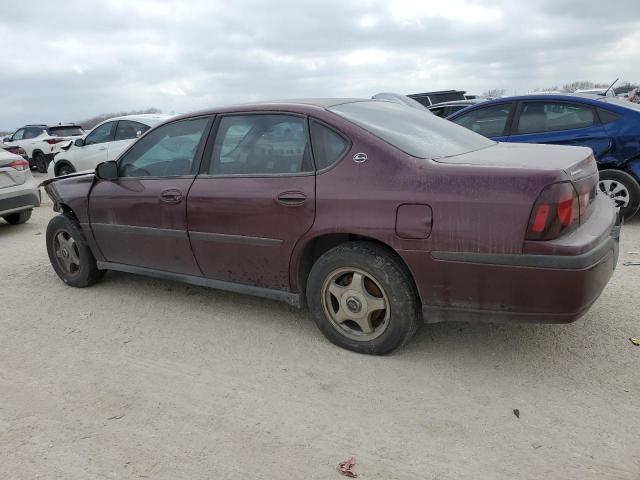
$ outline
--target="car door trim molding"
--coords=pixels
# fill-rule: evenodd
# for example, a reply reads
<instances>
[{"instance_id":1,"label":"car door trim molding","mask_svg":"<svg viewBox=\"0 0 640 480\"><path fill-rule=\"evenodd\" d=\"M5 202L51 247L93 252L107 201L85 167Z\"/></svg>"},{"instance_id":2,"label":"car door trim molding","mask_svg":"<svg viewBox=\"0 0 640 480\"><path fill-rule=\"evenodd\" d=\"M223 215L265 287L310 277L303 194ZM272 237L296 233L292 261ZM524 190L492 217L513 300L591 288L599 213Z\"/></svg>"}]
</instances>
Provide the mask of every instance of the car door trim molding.
<instances>
[{"instance_id":1,"label":"car door trim molding","mask_svg":"<svg viewBox=\"0 0 640 480\"><path fill-rule=\"evenodd\" d=\"M214 233L204 232L190 231L189 236L191 240L216 242L221 243L230 243L247 245L266 246L280 246L283 242L283 240L263 237L258 237L239 235Z\"/></svg>"},{"instance_id":2,"label":"car door trim molding","mask_svg":"<svg viewBox=\"0 0 640 480\"><path fill-rule=\"evenodd\" d=\"M225 291L253 295L259 297L275 300L282 301L299 308L302 306L300 294L293 293L286 291L224 281L184 274L175 273L159 270L123 264L109 262L97 261L97 267L101 270L111 270L142 275L166 280L177 281L199 286L207 287Z\"/></svg>"},{"instance_id":3,"label":"car door trim molding","mask_svg":"<svg viewBox=\"0 0 640 480\"><path fill-rule=\"evenodd\" d=\"M179 238L188 238L186 230L169 229L152 227L138 226L115 224L91 223L91 228L96 231L115 233L124 233L154 236L161 236Z\"/></svg>"}]
</instances>

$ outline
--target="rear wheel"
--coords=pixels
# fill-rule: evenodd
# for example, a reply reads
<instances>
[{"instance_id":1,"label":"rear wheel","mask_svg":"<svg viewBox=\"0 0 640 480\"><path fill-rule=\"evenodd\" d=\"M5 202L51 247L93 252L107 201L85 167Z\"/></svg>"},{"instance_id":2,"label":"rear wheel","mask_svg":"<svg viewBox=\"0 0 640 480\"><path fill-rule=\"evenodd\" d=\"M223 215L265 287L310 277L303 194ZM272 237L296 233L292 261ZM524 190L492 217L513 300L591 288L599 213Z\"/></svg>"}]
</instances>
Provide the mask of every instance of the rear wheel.
<instances>
[{"instance_id":1,"label":"rear wheel","mask_svg":"<svg viewBox=\"0 0 640 480\"><path fill-rule=\"evenodd\" d=\"M14 225L18 224L22 224L28 221L32 214L32 210L30 209L4 216L3 219L10 224Z\"/></svg>"},{"instance_id":2,"label":"rear wheel","mask_svg":"<svg viewBox=\"0 0 640 480\"><path fill-rule=\"evenodd\" d=\"M46 238L48 255L53 268L59 277L70 286L79 287L86 287L92 285L102 278L104 271L98 269L95 259L78 224L68 215L62 214L52 218L48 224Z\"/></svg>"},{"instance_id":3,"label":"rear wheel","mask_svg":"<svg viewBox=\"0 0 640 480\"><path fill-rule=\"evenodd\" d=\"M63 163L57 170L57 175L55 176L61 176L68 175L74 173L75 173L75 169L70 165L66 163Z\"/></svg>"},{"instance_id":4,"label":"rear wheel","mask_svg":"<svg viewBox=\"0 0 640 480\"><path fill-rule=\"evenodd\" d=\"M620 209L621 215L626 219L633 217L640 207L640 186L636 180L630 175L623 171L610 169L600 171L599 187L601 192L609 196L614 200L616 207Z\"/></svg>"},{"instance_id":5,"label":"rear wheel","mask_svg":"<svg viewBox=\"0 0 640 480\"><path fill-rule=\"evenodd\" d=\"M353 242L336 247L322 255L312 267L307 284L307 301L316 323L325 336L336 345L356 352L374 354L386 354L408 342L417 330L420 322L419 304L413 283L400 261L384 248L370 242Z\"/></svg>"},{"instance_id":6,"label":"rear wheel","mask_svg":"<svg viewBox=\"0 0 640 480\"><path fill-rule=\"evenodd\" d=\"M42 152L38 151L33 154L34 161L37 171L41 173L45 173L47 170L47 164L45 155Z\"/></svg>"}]
</instances>

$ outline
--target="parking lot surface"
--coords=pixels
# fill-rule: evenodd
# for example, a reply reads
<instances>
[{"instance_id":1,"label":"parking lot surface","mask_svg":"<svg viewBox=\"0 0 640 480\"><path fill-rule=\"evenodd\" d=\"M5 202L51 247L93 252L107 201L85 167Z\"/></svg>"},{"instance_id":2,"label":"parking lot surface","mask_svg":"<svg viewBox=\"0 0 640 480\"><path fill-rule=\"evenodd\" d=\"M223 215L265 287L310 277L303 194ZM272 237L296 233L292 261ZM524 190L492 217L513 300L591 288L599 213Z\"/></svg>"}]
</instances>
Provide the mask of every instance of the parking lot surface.
<instances>
[{"instance_id":1,"label":"parking lot surface","mask_svg":"<svg viewBox=\"0 0 640 480\"><path fill-rule=\"evenodd\" d=\"M88 289L67 288L51 269L45 247L46 224L53 214L50 202L35 210L31 221L19 226L0 225L0 475L2 479L319 479L341 478L335 465L353 455L358 461L354 469L362 479L640 479L640 349L628 340L640 336L640 266L623 266L624 261L640 261L640 218L623 226L619 266L602 296L584 318L570 325L532 325L447 323L424 326L411 344L386 357L363 356L337 348L323 338L307 313L272 301L120 273L108 273L102 282Z\"/></svg>"}]
</instances>

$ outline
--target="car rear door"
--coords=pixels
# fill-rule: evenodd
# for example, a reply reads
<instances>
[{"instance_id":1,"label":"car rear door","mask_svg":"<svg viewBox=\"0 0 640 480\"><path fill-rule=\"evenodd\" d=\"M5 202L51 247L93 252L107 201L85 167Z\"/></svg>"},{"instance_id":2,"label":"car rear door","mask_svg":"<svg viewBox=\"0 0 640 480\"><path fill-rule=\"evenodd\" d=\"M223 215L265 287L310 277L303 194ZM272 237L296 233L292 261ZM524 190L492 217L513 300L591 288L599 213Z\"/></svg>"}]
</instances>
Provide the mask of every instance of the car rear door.
<instances>
[{"instance_id":1,"label":"car rear door","mask_svg":"<svg viewBox=\"0 0 640 480\"><path fill-rule=\"evenodd\" d=\"M107 160L108 147L108 143L113 140L116 125L116 121L111 121L102 124L94 128L85 138L82 146L76 152L73 160L76 171L81 171L93 169L100 163Z\"/></svg>"},{"instance_id":2,"label":"car rear door","mask_svg":"<svg viewBox=\"0 0 640 480\"><path fill-rule=\"evenodd\" d=\"M210 140L205 153L201 170L189 193L187 210L190 240L196 259L205 276L217 280L279 290L289 290L289 265L292 251L299 238L312 227L315 215L315 175L306 118L300 115L251 113L247 114L222 116L216 122L216 136Z\"/></svg>"},{"instance_id":3,"label":"car rear door","mask_svg":"<svg viewBox=\"0 0 640 480\"><path fill-rule=\"evenodd\" d=\"M521 102L515 117L511 134L507 141L522 143L535 143L590 147L597 158L610 149L612 139L598 119L595 110L591 105L572 102L534 100Z\"/></svg>"},{"instance_id":4,"label":"car rear door","mask_svg":"<svg viewBox=\"0 0 640 480\"><path fill-rule=\"evenodd\" d=\"M108 262L175 273L202 276L192 252L187 232L187 195L197 172L205 137L210 127L211 117L204 116L172 122L164 125L138 141L118 160L118 179L113 181L97 180L90 194L89 209L91 227L99 248Z\"/></svg>"}]
</instances>

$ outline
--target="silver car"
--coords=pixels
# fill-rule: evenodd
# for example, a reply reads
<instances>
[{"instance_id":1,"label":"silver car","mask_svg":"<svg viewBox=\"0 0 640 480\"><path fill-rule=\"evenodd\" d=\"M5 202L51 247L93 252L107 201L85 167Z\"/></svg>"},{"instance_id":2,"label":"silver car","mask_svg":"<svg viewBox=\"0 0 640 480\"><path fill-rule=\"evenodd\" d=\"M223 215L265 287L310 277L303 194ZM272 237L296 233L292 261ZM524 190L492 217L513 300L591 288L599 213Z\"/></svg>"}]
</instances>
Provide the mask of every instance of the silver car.
<instances>
[{"instance_id":1,"label":"silver car","mask_svg":"<svg viewBox=\"0 0 640 480\"><path fill-rule=\"evenodd\" d=\"M0 216L7 222L11 224L19 224L28 221L31 216L32 209L39 206L41 201L38 183L31 174L28 161L18 155L0 149Z\"/></svg>"}]
</instances>

